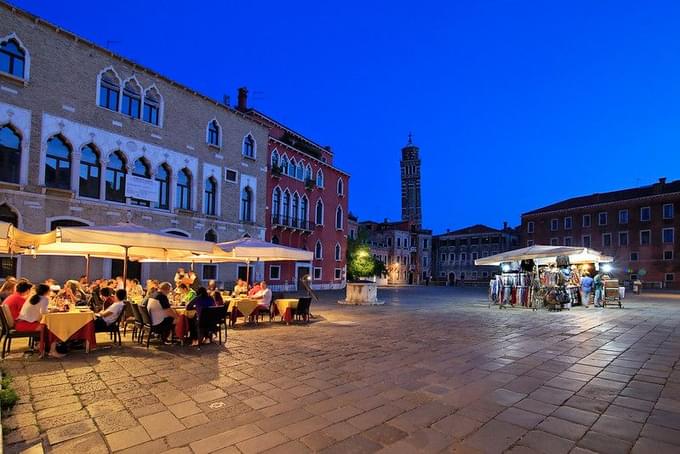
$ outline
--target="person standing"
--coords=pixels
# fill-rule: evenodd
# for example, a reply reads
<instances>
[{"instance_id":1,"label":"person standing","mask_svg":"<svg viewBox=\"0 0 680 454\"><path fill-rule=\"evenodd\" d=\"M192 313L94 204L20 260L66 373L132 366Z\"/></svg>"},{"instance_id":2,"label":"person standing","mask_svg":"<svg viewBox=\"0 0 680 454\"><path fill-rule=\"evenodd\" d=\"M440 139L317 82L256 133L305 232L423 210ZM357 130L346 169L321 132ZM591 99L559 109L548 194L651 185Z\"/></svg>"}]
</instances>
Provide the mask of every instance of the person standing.
<instances>
[{"instance_id":1,"label":"person standing","mask_svg":"<svg viewBox=\"0 0 680 454\"><path fill-rule=\"evenodd\" d=\"M594 307L603 307L602 300L603 300L604 284L603 280L605 275L599 270L593 280L594 294Z\"/></svg>"},{"instance_id":2,"label":"person standing","mask_svg":"<svg viewBox=\"0 0 680 454\"><path fill-rule=\"evenodd\" d=\"M590 303L590 295L593 288L593 284L594 280L589 275L586 271L582 276L580 281L581 293L581 299L583 307L589 307Z\"/></svg>"}]
</instances>

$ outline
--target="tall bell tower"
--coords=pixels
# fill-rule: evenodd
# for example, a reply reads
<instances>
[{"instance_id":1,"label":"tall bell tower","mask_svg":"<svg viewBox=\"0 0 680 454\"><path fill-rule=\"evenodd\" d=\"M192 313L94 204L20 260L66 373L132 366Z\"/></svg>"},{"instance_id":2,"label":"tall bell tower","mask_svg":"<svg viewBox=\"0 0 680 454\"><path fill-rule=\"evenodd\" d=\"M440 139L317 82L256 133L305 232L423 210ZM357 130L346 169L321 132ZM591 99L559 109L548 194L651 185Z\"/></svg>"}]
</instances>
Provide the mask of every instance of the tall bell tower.
<instances>
[{"instance_id":1,"label":"tall bell tower","mask_svg":"<svg viewBox=\"0 0 680 454\"><path fill-rule=\"evenodd\" d=\"M422 228L421 193L421 181L419 149L413 142L411 133L409 133L408 142L402 149L402 154L400 163L401 173L402 218L403 221L411 221L418 229Z\"/></svg>"}]
</instances>

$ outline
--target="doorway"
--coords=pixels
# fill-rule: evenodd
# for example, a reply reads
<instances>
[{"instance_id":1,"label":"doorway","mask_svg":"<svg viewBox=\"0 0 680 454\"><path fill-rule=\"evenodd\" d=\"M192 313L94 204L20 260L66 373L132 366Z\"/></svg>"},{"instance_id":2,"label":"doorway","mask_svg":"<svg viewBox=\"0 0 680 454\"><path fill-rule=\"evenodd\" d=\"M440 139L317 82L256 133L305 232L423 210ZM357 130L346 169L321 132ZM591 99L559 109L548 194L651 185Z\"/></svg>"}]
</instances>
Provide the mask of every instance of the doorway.
<instances>
[{"instance_id":1,"label":"doorway","mask_svg":"<svg viewBox=\"0 0 680 454\"><path fill-rule=\"evenodd\" d=\"M298 291L299 289L304 288L300 283L301 279L306 276L310 276L311 278L311 270L309 265L297 265L296 268L296 287Z\"/></svg>"},{"instance_id":2,"label":"doorway","mask_svg":"<svg viewBox=\"0 0 680 454\"><path fill-rule=\"evenodd\" d=\"M237 275L238 279L240 279L244 281L251 281L247 283L250 285L253 281L254 279L253 266L239 265L238 268Z\"/></svg>"},{"instance_id":3,"label":"doorway","mask_svg":"<svg viewBox=\"0 0 680 454\"><path fill-rule=\"evenodd\" d=\"M127 279L137 279L141 281L141 262L132 261L128 260L127 271ZM114 278L118 276L123 276L123 260L119 259L111 259L111 278Z\"/></svg>"}]
</instances>

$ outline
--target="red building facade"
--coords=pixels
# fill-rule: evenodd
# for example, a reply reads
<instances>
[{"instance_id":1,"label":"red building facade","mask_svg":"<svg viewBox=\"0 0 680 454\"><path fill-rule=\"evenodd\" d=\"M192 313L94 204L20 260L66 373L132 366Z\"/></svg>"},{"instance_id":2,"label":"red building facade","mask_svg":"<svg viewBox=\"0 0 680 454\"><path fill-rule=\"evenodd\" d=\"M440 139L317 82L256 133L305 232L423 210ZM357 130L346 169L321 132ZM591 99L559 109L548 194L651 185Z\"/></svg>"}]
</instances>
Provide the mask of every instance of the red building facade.
<instances>
[{"instance_id":1,"label":"red building facade","mask_svg":"<svg viewBox=\"0 0 680 454\"><path fill-rule=\"evenodd\" d=\"M283 291L297 290L299 279L308 274L311 278L313 289L342 289L346 283L346 253L348 229L348 205L349 175L333 166L333 154L330 147L323 147L317 144L258 111L247 107L247 89L240 88L237 109L269 128L267 177L266 240L276 243L314 252L314 262L285 262L265 264L264 277L272 289Z\"/></svg>"},{"instance_id":2,"label":"red building facade","mask_svg":"<svg viewBox=\"0 0 680 454\"><path fill-rule=\"evenodd\" d=\"M672 288L680 288L680 253L675 236L678 230L680 217L675 215L675 209L680 206L680 180L668 182L663 177L653 185L573 198L522 214L521 246L542 245L557 245L590 247L614 257L613 275L623 281L639 279L651 285Z\"/></svg>"}]
</instances>

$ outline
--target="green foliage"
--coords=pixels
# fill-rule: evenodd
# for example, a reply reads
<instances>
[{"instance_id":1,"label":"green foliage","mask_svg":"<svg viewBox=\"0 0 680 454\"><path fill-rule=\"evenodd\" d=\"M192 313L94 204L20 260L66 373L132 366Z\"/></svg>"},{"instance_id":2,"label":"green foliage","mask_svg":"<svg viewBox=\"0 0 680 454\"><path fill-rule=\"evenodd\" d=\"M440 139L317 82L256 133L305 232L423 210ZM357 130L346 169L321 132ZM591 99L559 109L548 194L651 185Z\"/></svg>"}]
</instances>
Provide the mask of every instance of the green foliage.
<instances>
[{"instance_id":1,"label":"green foliage","mask_svg":"<svg viewBox=\"0 0 680 454\"><path fill-rule=\"evenodd\" d=\"M387 271L384 264L373 257L370 251L370 247L365 244L365 235L360 235L356 240L349 239L347 251L347 272L349 281L354 281L363 278L377 275L382 276L386 275Z\"/></svg>"},{"instance_id":2,"label":"green foliage","mask_svg":"<svg viewBox=\"0 0 680 454\"><path fill-rule=\"evenodd\" d=\"M3 373L3 377L0 383L1 384L0 393L0 405L4 411L11 408L15 405L18 400L18 396L16 392L11 385L12 379L5 373Z\"/></svg>"}]
</instances>

